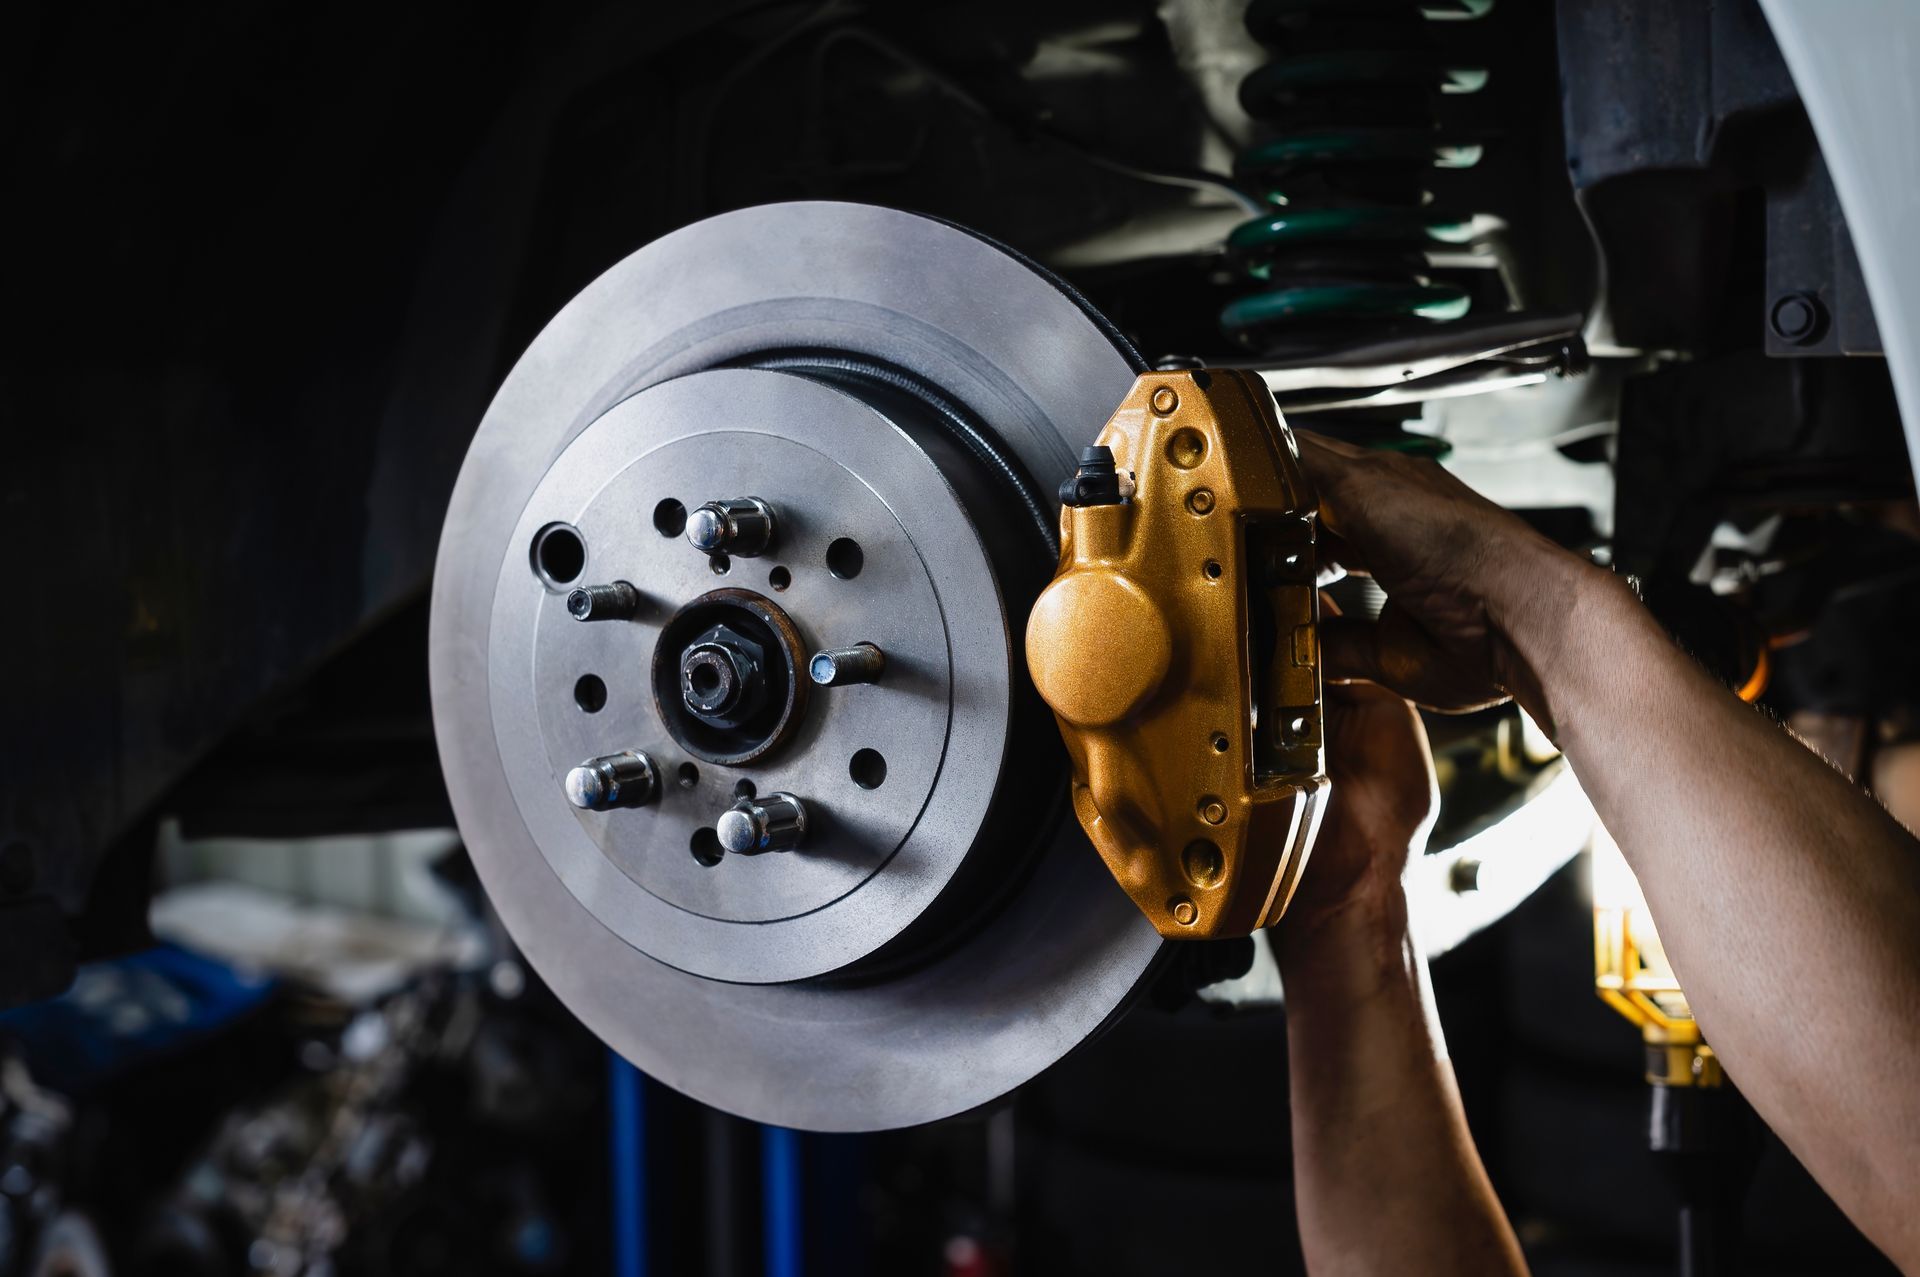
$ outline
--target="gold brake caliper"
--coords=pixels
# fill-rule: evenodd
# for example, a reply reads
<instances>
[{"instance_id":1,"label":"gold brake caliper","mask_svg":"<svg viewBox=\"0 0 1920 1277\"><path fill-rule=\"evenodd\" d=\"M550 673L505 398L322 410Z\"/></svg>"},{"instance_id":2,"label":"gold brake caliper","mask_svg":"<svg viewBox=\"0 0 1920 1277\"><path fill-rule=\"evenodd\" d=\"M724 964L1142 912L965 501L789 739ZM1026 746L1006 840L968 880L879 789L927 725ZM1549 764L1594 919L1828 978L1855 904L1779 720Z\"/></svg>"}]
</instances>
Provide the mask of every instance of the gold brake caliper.
<instances>
[{"instance_id":1,"label":"gold brake caliper","mask_svg":"<svg viewBox=\"0 0 1920 1277\"><path fill-rule=\"evenodd\" d=\"M1305 863L1328 795L1323 752L1313 547L1317 506L1292 438L1263 382L1253 374L1219 369L1141 376L1062 489L1062 548L1057 574L1035 605L1027 630L1027 661L1037 688L1056 714L1071 757L1077 817L1120 884L1164 936L1215 939L1248 934L1280 919Z\"/></svg>"}]
</instances>

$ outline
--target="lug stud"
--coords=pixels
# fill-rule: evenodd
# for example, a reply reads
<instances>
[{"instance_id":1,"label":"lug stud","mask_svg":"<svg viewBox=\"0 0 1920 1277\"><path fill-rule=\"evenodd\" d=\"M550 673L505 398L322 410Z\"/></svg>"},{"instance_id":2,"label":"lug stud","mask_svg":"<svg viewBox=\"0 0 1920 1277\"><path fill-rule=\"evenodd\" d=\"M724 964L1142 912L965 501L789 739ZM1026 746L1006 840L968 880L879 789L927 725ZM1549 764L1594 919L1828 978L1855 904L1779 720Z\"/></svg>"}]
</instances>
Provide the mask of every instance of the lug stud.
<instances>
[{"instance_id":1,"label":"lug stud","mask_svg":"<svg viewBox=\"0 0 1920 1277\"><path fill-rule=\"evenodd\" d=\"M819 686L839 686L877 682L885 667L886 661L884 652L872 643L862 642L850 647L824 650L814 655L809 662L808 669L812 681Z\"/></svg>"},{"instance_id":2,"label":"lug stud","mask_svg":"<svg viewBox=\"0 0 1920 1277\"><path fill-rule=\"evenodd\" d=\"M722 849L730 853L747 855L795 849L805 840L808 821L807 812L801 800L791 793L775 792L758 797L742 798L720 816L714 828Z\"/></svg>"},{"instance_id":3,"label":"lug stud","mask_svg":"<svg viewBox=\"0 0 1920 1277\"><path fill-rule=\"evenodd\" d=\"M569 613L578 621L629 620L638 612L641 599L639 591L627 582L617 581L610 584L596 585L573 589L568 595L566 600Z\"/></svg>"},{"instance_id":4,"label":"lug stud","mask_svg":"<svg viewBox=\"0 0 1920 1277\"><path fill-rule=\"evenodd\" d=\"M659 790L658 773L652 759L640 751L626 751L591 759L571 769L565 779L565 795L573 805L581 810L602 811L618 807L637 807L650 802Z\"/></svg>"},{"instance_id":5,"label":"lug stud","mask_svg":"<svg viewBox=\"0 0 1920 1277\"><path fill-rule=\"evenodd\" d=\"M707 502L688 514L685 532L688 541L695 548L710 555L723 553L740 557L754 557L763 552L773 541L775 515L771 506L756 496Z\"/></svg>"}]
</instances>

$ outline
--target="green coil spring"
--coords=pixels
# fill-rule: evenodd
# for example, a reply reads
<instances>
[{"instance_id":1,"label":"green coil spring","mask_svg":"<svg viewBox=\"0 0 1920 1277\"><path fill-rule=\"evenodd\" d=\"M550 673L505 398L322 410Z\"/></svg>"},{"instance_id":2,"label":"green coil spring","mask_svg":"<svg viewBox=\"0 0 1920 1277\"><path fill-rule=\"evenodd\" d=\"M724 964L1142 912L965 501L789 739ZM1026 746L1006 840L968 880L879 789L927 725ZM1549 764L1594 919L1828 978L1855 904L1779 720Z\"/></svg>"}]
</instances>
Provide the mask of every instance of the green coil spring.
<instances>
[{"instance_id":1,"label":"green coil spring","mask_svg":"<svg viewBox=\"0 0 1920 1277\"><path fill-rule=\"evenodd\" d=\"M1233 300L1222 310L1221 325L1238 343L1267 355L1291 356L1341 341L1461 318L1470 306L1468 290L1427 277L1428 254L1439 247L1464 245L1473 238L1473 214L1436 207L1427 188L1433 169L1468 168L1479 162L1482 147L1466 136L1448 136L1435 121L1435 96L1478 93L1489 72L1437 48L1430 26L1439 21L1480 19L1494 0L1253 0L1246 15L1247 28L1274 56L1240 83L1240 102L1262 129L1261 139L1236 158L1236 181L1271 209L1233 229L1226 246L1237 268L1262 288Z\"/></svg>"}]
</instances>

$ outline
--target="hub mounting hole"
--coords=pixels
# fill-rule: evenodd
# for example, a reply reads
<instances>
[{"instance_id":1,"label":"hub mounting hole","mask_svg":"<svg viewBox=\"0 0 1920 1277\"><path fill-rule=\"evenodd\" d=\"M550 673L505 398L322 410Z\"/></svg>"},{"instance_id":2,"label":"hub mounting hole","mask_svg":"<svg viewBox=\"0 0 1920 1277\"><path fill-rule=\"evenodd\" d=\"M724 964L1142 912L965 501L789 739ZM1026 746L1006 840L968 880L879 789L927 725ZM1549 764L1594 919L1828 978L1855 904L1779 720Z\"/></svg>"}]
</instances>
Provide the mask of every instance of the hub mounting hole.
<instances>
[{"instance_id":1,"label":"hub mounting hole","mask_svg":"<svg viewBox=\"0 0 1920 1277\"><path fill-rule=\"evenodd\" d=\"M690 839L690 850L693 857L703 867L711 868L719 864L724 854L716 832L712 827L702 826L694 830Z\"/></svg>"},{"instance_id":2,"label":"hub mounting hole","mask_svg":"<svg viewBox=\"0 0 1920 1277\"><path fill-rule=\"evenodd\" d=\"M851 777L857 785L864 789L870 790L879 788L884 782L887 772L886 759L877 751L870 748L862 748L854 753L850 761L849 770Z\"/></svg>"},{"instance_id":3,"label":"hub mounting hole","mask_svg":"<svg viewBox=\"0 0 1920 1277\"><path fill-rule=\"evenodd\" d=\"M659 502L653 510L653 525L663 537L676 538L683 534L687 518L685 507L679 500L667 498Z\"/></svg>"},{"instance_id":4,"label":"hub mounting hole","mask_svg":"<svg viewBox=\"0 0 1920 1277\"><path fill-rule=\"evenodd\" d=\"M584 568L587 548L578 530L568 524L557 522L545 525L535 535L530 552L534 573L550 588L558 588L578 578Z\"/></svg>"},{"instance_id":5,"label":"hub mounting hole","mask_svg":"<svg viewBox=\"0 0 1920 1277\"><path fill-rule=\"evenodd\" d=\"M699 782L699 769L693 762L682 762L677 769L676 776L678 785L683 789L692 790Z\"/></svg>"},{"instance_id":6,"label":"hub mounting hole","mask_svg":"<svg viewBox=\"0 0 1920 1277\"><path fill-rule=\"evenodd\" d=\"M573 694L577 705L582 711L590 714L598 712L606 706L608 695L606 685L602 679L592 674L584 674L576 681Z\"/></svg>"},{"instance_id":7,"label":"hub mounting hole","mask_svg":"<svg viewBox=\"0 0 1920 1277\"><path fill-rule=\"evenodd\" d=\"M851 538L841 537L831 542L827 549L826 560L829 571L838 579L849 580L858 576L864 567L864 553L859 543Z\"/></svg>"},{"instance_id":8,"label":"hub mounting hole","mask_svg":"<svg viewBox=\"0 0 1920 1277\"><path fill-rule=\"evenodd\" d=\"M769 573L769 584L775 591L784 591L791 585L791 572L784 566L775 566Z\"/></svg>"}]
</instances>

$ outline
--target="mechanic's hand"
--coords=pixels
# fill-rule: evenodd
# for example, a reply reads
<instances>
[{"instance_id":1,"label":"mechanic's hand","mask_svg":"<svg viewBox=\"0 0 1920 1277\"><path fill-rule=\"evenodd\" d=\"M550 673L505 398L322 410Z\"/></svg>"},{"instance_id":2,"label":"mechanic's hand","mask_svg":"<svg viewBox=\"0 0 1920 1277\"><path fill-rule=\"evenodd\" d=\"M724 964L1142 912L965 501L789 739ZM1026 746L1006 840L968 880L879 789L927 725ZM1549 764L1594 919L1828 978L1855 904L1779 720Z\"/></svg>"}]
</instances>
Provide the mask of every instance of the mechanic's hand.
<instances>
[{"instance_id":1,"label":"mechanic's hand","mask_svg":"<svg viewBox=\"0 0 1920 1277\"><path fill-rule=\"evenodd\" d=\"M1321 831L1275 940L1284 947L1290 939L1310 946L1323 924L1340 914L1358 914L1370 926L1375 919L1404 922L1400 882L1409 858L1423 848L1438 810L1439 794L1426 734L1415 709L1402 698L1377 686L1357 685L1326 687L1324 709L1331 794Z\"/></svg>"},{"instance_id":2,"label":"mechanic's hand","mask_svg":"<svg viewBox=\"0 0 1920 1277\"><path fill-rule=\"evenodd\" d=\"M1433 462L1370 450L1302 431L1298 438L1303 465L1318 489L1323 537L1321 559L1375 578L1390 600L1378 620L1337 618L1322 622L1321 642L1328 681L1375 681L1421 704L1443 711L1482 708L1517 692L1530 709L1531 678L1499 629L1503 605L1528 588L1528 567L1544 554L1565 554L1511 513L1485 500Z\"/></svg>"}]
</instances>

